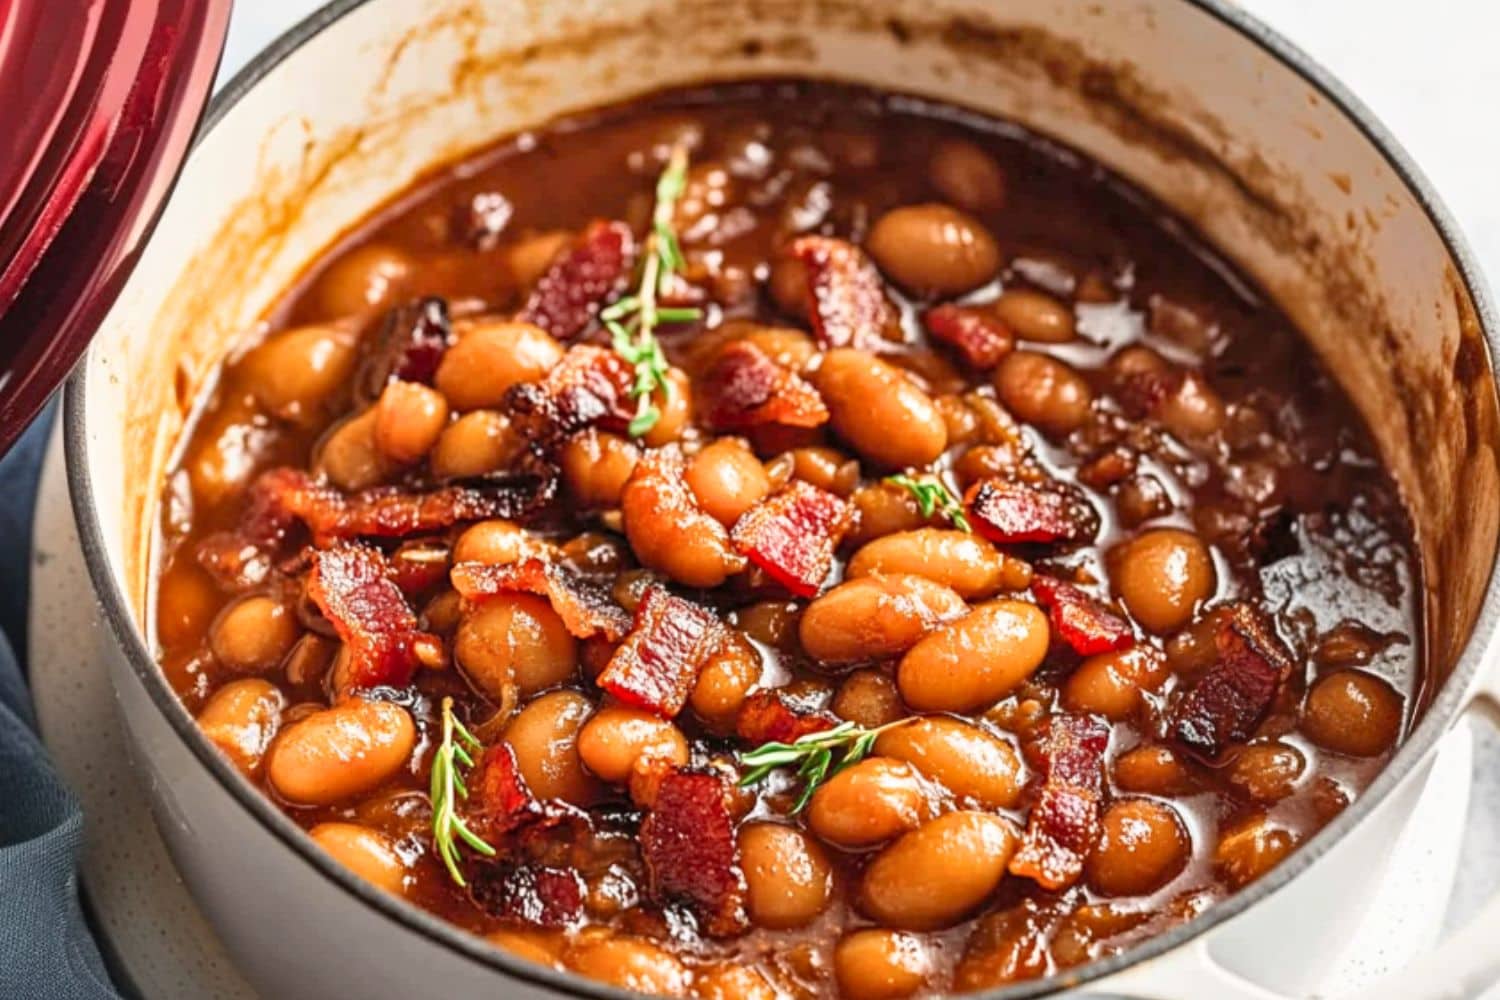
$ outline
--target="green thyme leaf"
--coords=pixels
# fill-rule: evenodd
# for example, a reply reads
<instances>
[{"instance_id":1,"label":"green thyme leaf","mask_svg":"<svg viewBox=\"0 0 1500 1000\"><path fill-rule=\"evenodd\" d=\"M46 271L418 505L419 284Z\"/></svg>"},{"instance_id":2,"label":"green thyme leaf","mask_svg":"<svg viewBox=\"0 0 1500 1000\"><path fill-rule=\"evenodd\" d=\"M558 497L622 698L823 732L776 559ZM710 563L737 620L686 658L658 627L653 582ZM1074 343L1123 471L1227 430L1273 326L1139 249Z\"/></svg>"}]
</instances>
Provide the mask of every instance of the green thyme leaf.
<instances>
[{"instance_id":1,"label":"green thyme leaf","mask_svg":"<svg viewBox=\"0 0 1500 1000\"><path fill-rule=\"evenodd\" d=\"M885 481L908 490L914 497L923 516L929 517L938 512L957 528L965 532L972 532L972 528L967 518L962 504L943 482L934 475L912 476L903 473L886 477Z\"/></svg>"},{"instance_id":2,"label":"green thyme leaf","mask_svg":"<svg viewBox=\"0 0 1500 1000\"><path fill-rule=\"evenodd\" d=\"M791 743L769 742L738 756L739 765L749 768L738 781L739 787L749 787L761 782L773 771L781 767L796 765L796 777L802 782L802 789L791 810L793 816L804 809L817 789L831 777L868 756L878 736L883 732L913 720L906 718L874 728L864 728L846 720L831 729L806 735Z\"/></svg>"},{"instance_id":3,"label":"green thyme leaf","mask_svg":"<svg viewBox=\"0 0 1500 1000\"><path fill-rule=\"evenodd\" d=\"M483 749L482 743L453 715L452 698L444 698L442 705L442 740L433 758L430 781L430 795L433 813L432 827L435 848L454 882L461 887L467 886L460 870L461 852L458 844L460 840L475 852L485 856L495 856L496 850L475 833L457 811L457 803L469 795L459 767L472 768L474 763L473 753Z\"/></svg>"}]
</instances>

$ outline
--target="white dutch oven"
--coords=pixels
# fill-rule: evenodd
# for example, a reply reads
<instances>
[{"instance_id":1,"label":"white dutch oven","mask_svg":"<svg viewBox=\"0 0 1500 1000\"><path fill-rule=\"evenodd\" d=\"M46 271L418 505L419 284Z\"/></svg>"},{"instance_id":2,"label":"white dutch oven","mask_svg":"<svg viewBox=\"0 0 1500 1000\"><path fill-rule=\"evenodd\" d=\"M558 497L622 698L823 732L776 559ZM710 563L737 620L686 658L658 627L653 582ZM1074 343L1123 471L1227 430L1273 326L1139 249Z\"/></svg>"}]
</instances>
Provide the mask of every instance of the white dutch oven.
<instances>
[{"instance_id":1,"label":"white dutch oven","mask_svg":"<svg viewBox=\"0 0 1500 1000\"><path fill-rule=\"evenodd\" d=\"M1489 358L1497 323L1470 256L1423 179L1367 111L1301 54L1220 0L571 0L340 0L293 31L236 79L218 101L149 249L68 390L66 440L75 508L94 583L123 648L111 671L140 765L150 776L158 822L184 877L248 979L269 997L622 996L622 992L522 962L356 880L251 788L204 741L155 668L149 615L154 535L161 479L188 407L217 362L321 249L427 168L557 115L676 84L740 76L795 75L841 79L914 92L1016 120L1112 167L1184 215L1285 306L1364 412L1415 513L1427 583L1429 702L1404 747L1366 795L1277 870L1221 906L1123 956L991 994L996 1000L1076 989L1083 995L1155 998L1252 997L1298 993L1367 897L1383 853L1413 804L1437 742L1472 701L1500 605L1491 577L1497 538L1497 397ZM1469 995L1458 964L1418 975L1424 994Z\"/></svg>"}]
</instances>

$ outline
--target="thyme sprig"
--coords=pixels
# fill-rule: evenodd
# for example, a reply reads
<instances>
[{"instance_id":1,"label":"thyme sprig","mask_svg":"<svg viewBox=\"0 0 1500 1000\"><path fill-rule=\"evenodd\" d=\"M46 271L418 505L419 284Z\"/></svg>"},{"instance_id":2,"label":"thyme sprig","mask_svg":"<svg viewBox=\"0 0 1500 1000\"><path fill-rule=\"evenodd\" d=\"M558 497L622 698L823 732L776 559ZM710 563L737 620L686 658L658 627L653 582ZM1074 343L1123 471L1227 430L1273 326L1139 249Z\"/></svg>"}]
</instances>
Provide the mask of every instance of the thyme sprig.
<instances>
[{"instance_id":1,"label":"thyme sprig","mask_svg":"<svg viewBox=\"0 0 1500 1000\"><path fill-rule=\"evenodd\" d=\"M442 705L442 740L433 759L430 791L433 813L432 827L435 846L454 882L461 887L467 886L459 868L461 842L483 856L494 857L496 849L474 833L465 820L457 811L458 802L467 798L468 792L460 768L472 768L475 764L473 753L482 749L482 743L454 716L452 698L444 698Z\"/></svg>"},{"instance_id":2,"label":"thyme sprig","mask_svg":"<svg viewBox=\"0 0 1500 1000\"><path fill-rule=\"evenodd\" d=\"M972 528L966 516L961 502L936 475L911 476L904 473L886 477L886 482L905 488L915 497L921 512L925 517L931 517L935 513L939 513L962 531L972 533Z\"/></svg>"},{"instance_id":3,"label":"thyme sprig","mask_svg":"<svg viewBox=\"0 0 1500 1000\"><path fill-rule=\"evenodd\" d=\"M658 296L667 293L677 272L686 265L672 222L676 204L686 187L687 149L679 144L673 148L667 164L657 181L651 227L646 239L636 291L615 301L599 313L601 321L611 335L613 350L634 367L635 378L629 395L638 400L636 413L627 428L630 435L637 438L649 432L662 416L652 399L658 390L664 402L669 400L674 389L668 377L669 364L654 333L659 323L685 323L699 319L703 313L697 307L665 307L658 304Z\"/></svg>"},{"instance_id":4,"label":"thyme sprig","mask_svg":"<svg viewBox=\"0 0 1500 1000\"><path fill-rule=\"evenodd\" d=\"M797 765L796 777L803 782L803 788L792 809L793 816L806 807L815 791L826 781L866 757L881 733L911 721L909 716L874 728L861 727L850 721L846 721L828 730L803 736L791 743L769 742L738 756L739 764L750 768L738 781L739 787L748 787L761 781L775 769L785 766ZM838 760L833 759L835 751L841 752Z\"/></svg>"}]
</instances>

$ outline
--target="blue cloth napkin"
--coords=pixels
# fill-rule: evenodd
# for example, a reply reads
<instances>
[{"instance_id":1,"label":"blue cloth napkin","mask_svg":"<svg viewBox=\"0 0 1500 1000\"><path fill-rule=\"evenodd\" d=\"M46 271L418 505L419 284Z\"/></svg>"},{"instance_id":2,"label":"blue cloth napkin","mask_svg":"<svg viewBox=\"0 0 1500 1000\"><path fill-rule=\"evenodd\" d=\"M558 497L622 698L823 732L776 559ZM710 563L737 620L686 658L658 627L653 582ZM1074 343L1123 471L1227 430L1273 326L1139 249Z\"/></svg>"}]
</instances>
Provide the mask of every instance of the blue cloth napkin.
<instances>
[{"instance_id":1,"label":"blue cloth napkin","mask_svg":"<svg viewBox=\"0 0 1500 1000\"><path fill-rule=\"evenodd\" d=\"M53 769L34 731L35 722L21 664L13 650L25 652L25 620L29 578L31 524L38 476L52 418L50 411L37 421L0 464L0 1000L101 1000L118 998L86 922L79 899L77 865L82 845L84 819L77 801Z\"/></svg>"}]
</instances>

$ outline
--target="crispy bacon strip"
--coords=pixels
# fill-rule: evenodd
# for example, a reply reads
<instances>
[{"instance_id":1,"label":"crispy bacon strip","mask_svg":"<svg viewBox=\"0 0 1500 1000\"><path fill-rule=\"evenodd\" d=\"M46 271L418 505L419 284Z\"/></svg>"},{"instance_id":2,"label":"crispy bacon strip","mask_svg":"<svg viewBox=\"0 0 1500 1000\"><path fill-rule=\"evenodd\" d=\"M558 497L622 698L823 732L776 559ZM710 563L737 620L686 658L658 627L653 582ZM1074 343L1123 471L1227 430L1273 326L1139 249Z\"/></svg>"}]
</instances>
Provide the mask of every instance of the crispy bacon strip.
<instances>
[{"instance_id":1,"label":"crispy bacon strip","mask_svg":"<svg viewBox=\"0 0 1500 1000\"><path fill-rule=\"evenodd\" d=\"M1216 661L1192 689L1178 703L1172 717L1172 730L1178 742L1198 757L1212 763L1231 746L1249 739L1273 704L1281 686L1294 667L1293 658L1264 615L1249 604L1235 604L1228 611L1215 634Z\"/></svg>"},{"instance_id":2,"label":"crispy bacon strip","mask_svg":"<svg viewBox=\"0 0 1500 1000\"><path fill-rule=\"evenodd\" d=\"M1134 644L1136 638L1127 620L1078 586L1052 577L1038 574L1033 577L1030 588L1040 604L1047 607L1055 635L1080 655L1087 656L1127 649Z\"/></svg>"},{"instance_id":3,"label":"crispy bacon strip","mask_svg":"<svg viewBox=\"0 0 1500 1000\"><path fill-rule=\"evenodd\" d=\"M988 309L942 304L924 312L922 316L923 324L931 337L954 348L969 367L980 370L991 369L1015 348L1015 336L1009 327Z\"/></svg>"},{"instance_id":4,"label":"crispy bacon strip","mask_svg":"<svg viewBox=\"0 0 1500 1000\"><path fill-rule=\"evenodd\" d=\"M1081 874L1084 861L1097 839L1103 787L1103 759L1111 733L1107 724L1093 716L1064 714L1051 717L1044 725L1038 750L1044 783L1028 817L1028 825L1020 847L1009 862L1010 874L1033 879L1044 888L1054 892L1073 884Z\"/></svg>"},{"instance_id":5,"label":"crispy bacon strip","mask_svg":"<svg viewBox=\"0 0 1500 1000\"><path fill-rule=\"evenodd\" d=\"M773 360L757 346L747 341L732 341L721 350L703 377L702 396L708 403L704 416L708 425L716 431L736 431L767 424L809 428L828 422L829 412L817 390L799 375Z\"/></svg>"},{"instance_id":6,"label":"crispy bacon strip","mask_svg":"<svg viewBox=\"0 0 1500 1000\"><path fill-rule=\"evenodd\" d=\"M358 544L343 544L315 552L305 586L307 594L333 626L350 654L343 695L351 691L381 686L402 687L409 683L418 664L417 647L420 642L438 643L436 638L418 630L416 617L396 583L390 577L386 560L379 550Z\"/></svg>"},{"instance_id":7,"label":"crispy bacon strip","mask_svg":"<svg viewBox=\"0 0 1500 1000\"><path fill-rule=\"evenodd\" d=\"M476 601L506 593L524 592L546 597L571 634L583 640L599 635L615 643L629 631L632 621L630 614L615 602L608 589L585 580L568 568L545 559L530 557L508 565L495 565L473 562L458 563L449 574L452 585L465 600Z\"/></svg>"},{"instance_id":8,"label":"crispy bacon strip","mask_svg":"<svg viewBox=\"0 0 1500 1000\"><path fill-rule=\"evenodd\" d=\"M736 733L743 741L756 746L770 742L791 743L804 736L834 728L840 720L827 711L798 704L781 691L773 689L757 692L749 696L741 706L736 721Z\"/></svg>"},{"instance_id":9,"label":"crispy bacon strip","mask_svg":"<svg viewBox=\"0 0 1500 1000\"><path fill-rule=\"evenodd\" d=\"M528 863L476 864L470 887L471 898L489 915L523 922L531 926L557 929L573 925L582 919L586 886L576 869Z\"/></svg>"},{"instance_id":10,"label":"crispy bacon strip","mask_svg":"<svg viewBox=\"0 0 1500 1000\"><path fill-rule=\"evenodd\" d=\"M1034 483L988 477L975 483L966 491L965 504L976 530L990 540L999 544L1028 543L1085 542L1093 539L1099 528L1099 516L1083 493L1071 484L1053 481Z\"/></svg>"},{"instance_id":11,"label":"crispy bacon strip","mask_svg":"<svg viewBox=\"0 0 1500 1000\"><path fill-rule=\"evenodd\" d=\"M572 339L587 328L606 299L624 288L635 254L635 240L629 227L624 222L599 220L591 223L571 246L560 252L534 286L517 319L537 325L559 339Z\"/></svg>"},{"instance_id":12,"label":"crispy bacon strip","mask_svg":"<svg viewBox=\"0 0 1500 1000\"><path fill-rule=\"evenodd\" d=\"M635 407L629 396L634 377L631 365L614 352L595 345L576 345L568 350L561 362L541 380L511 386L501 404L513 426L535 451L548 454L574 433L595 425L614 431L623 431L634 414Z\"/></svg>"},{"instance_id":13,"label":"crispy bacon strip","mask_svg":"<svg viewBox=\"0 0 1500 1000\"><path fill-rule=\"evenodd\" d=\"M509 743L498 742L486 750L470 782L471 792L466 811L473 820L475 828L487 839L497 839L537 818L542 810L520 773L513 749Z\"/></svg>"},{"instance_id":14,"label":"crispy bacon strip","mask_svg":"<svg viewBox=\"0 0 1500 1000\"><path fill-rule=\"evenodd\" d=\"M641 825L640 840L652 897L660 904L676 901L686 902L693 910L711 936L732 936L747 928L744 879L737 862L734 815L728 810L729 783L723 775L709 770L676 768L661 779L653 808Z\"/></svg>"},{"instance_id":15,"label":"crispy bacon strip","mask_svg":"<svg viewBox=\"0 0 1500 1000\"><path fill-rule=\"evenodd\" d=\"M874 264L860 248L844 240L808 234L793 241L789 249L792 256L805 266L809 291L809 312L814 331L823 349L847 347L874 349L882 343L885 332L899 326L898 317L886 294L884 282Z\"/></svg>"},{"instance_id":16,"label":"crispy bacon strip","mask_svg":"<svg viewBox=\"0 0 1500 1000\"><path fill-rule=\"evenodd\" d=\"M739 518L731 532L731 540L738 551L797 596L810 597L816 594L831 569L835 549L852 526L854 509L841 498L795 479L777 492L763 499Z\"/></svg>"},{"instance_id":17,"label":"crispy bacon strip","mask_svg":"<svg viewBox=\"0 0 1500 1000\"><path fill-rule=\"evenodd\" d=\"M648 588L636 611L633 627L596 681L599 687L627 704L653 712L665 719L674 718L681 710L696 683L699 673L727 640L726 627L711 611L678 597L659 585Z\"/></svg>"},{"instance_id":18,"label":"crispy bacon strip","mask_svg":"<svg viewBox=\"0 0 1500 1000\"><path fill-rule=\"evenodd\" d=\"M388 382L394 379L430 385L446 351L454 340L446 300L435 297L427 297L389 310L375 337L372 348L361 366L355 382L358 398L367 404L377 399Z\"/></svg>"}]
</instances>

